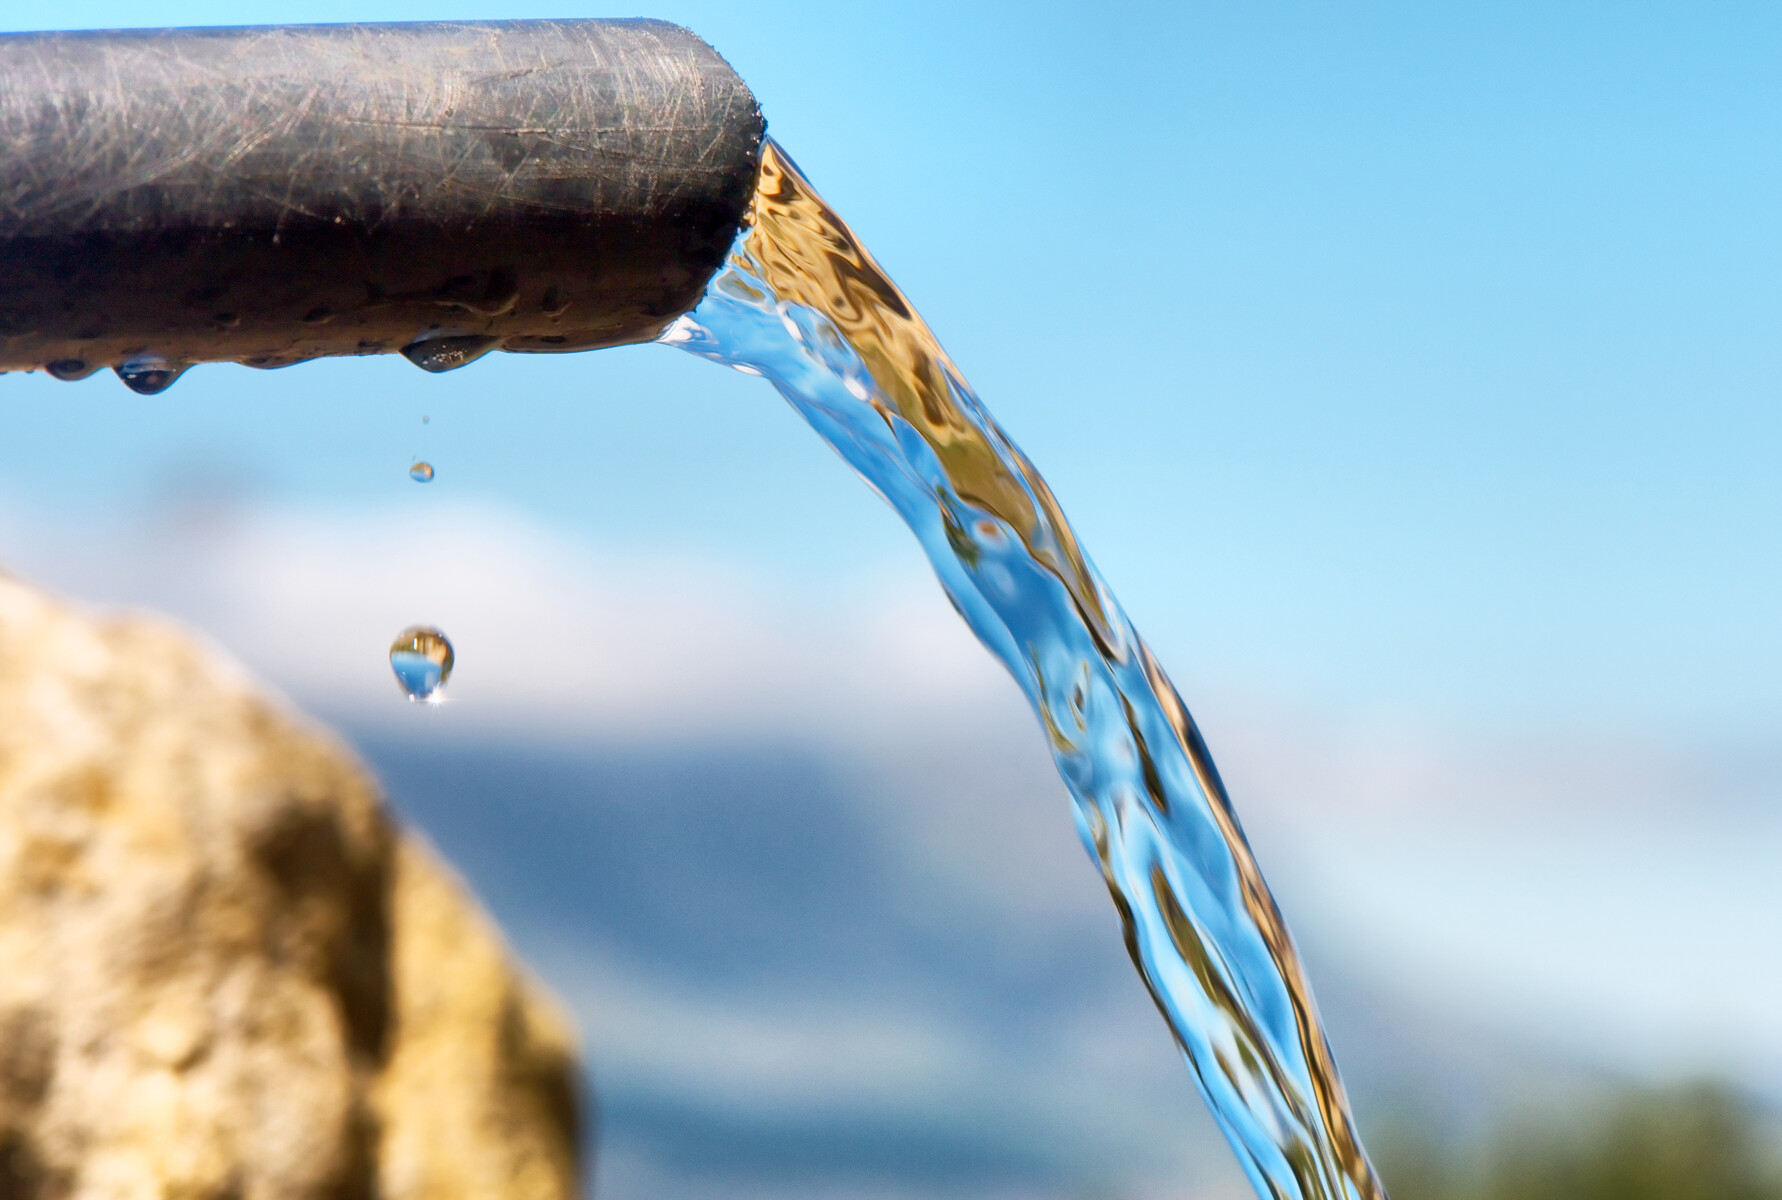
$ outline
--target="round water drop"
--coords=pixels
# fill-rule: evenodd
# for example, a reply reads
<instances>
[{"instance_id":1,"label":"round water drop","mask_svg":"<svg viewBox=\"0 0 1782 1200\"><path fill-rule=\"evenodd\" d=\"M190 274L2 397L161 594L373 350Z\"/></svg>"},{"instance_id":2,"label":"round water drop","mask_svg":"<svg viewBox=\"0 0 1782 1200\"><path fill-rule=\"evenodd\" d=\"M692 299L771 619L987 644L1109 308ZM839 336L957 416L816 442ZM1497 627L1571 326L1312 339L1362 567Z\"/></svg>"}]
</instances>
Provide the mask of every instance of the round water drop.
<instances>
[{"instance_id":1,"label":"round water drop","mask_svg":"<svg viewBox=\"0 0 1782 1200\"><path fill-rule=\"evenodd\" d=\"M428 463L424 461L418 461L411 466L408 473L410 478L416 482L425 483L433 480L435 473L434 468Z\"/></svg>"},{"instance_id":2,"label":"round water drop","mask_svg":"<svg viewBox=\"0 0 1782 1200\"><path fill-rule=\"evenodd\" d=\"M153 395L165 391L188 369L189 364L175 364L159 357L145 356L130 360L112 369L130 390L142 395Z\"/></svg>"},{"instance_id":3,"label":"round water drop","mask_svg":"<svg viewBox=\"0 0 1782 1200\"><path fill-rule=\"evenodd\" d=\"M399 685L411 701L438 701L438 694L448 680L454 664L454 653L451 643L440 630L427 626L416 626L404 630L391 644L389 655L391 667Z\"/></svg>"}]
</instances>

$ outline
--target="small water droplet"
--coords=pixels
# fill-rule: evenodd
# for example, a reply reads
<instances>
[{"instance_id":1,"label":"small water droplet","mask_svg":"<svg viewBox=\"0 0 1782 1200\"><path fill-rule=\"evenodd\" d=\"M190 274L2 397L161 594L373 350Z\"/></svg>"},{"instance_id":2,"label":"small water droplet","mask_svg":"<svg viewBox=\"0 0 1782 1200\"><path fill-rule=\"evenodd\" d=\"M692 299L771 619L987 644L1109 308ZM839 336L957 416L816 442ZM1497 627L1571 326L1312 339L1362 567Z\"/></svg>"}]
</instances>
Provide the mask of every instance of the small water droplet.
<instances>
[{"instance_id":1,"label":"small water droplet","mask_svg":"<svg viewBox=\"0 0 1782 1200\"><path fill-rule=\"evenodd\" d=\"M422 423L426 424L430 423L430 416L424 415L422 418Z\"/></svg>"},{"instance_id":2,"label":"small water droplet","mask_svg":"<svg viewBox=\"0 0 1782 1200\"><path fill-rule=\"evenodd\" d=\"M485 335L464 335L422 338L402 348L401 353L411 362L429 372L438 373L456 369L475 361L495 348L499 339Z\"/></svg>"},{"instance_id":3,"label":"small water droplet","mask_svg":"<svg viewBox=\"0 0 1782 1200\"><path fill-rule=\"evenodd\" d=\"M424 461L418 461L411 466L408 473L410 478L416 482L425 483L433 480L435 473L434 468L428 463Z\"/></svg>"},{"instance_id":4,"label":"small water droplet","mask_svg":"<svg viewBox=\"0 0 1782 1200\"><path fill-rule=\"evenodd\" d=\"M90 365L82 359L61 359L45 364L44 371L57 380L72 382L87 378L99 369L98 365Z\"/></svg>"},{"instance_id":5,"label":"small water droplet","mask_svg":"<svg viewBox=\"0 0 1782 1200\"><path fill-rule=\"evenodd\" d=\"M189 364L173 364L162 358L143 356L114 367L114 371L129 389L141 395L153 395L165 391L188 369Z\"/></svg>"},{"instance_id":6,"label":"small water droplet","mask_svg":"<svg viewBox=\"0 0 1782 1200\"><path fill-rule=\"evenodd\" d=\"M450 677L454 663L454 653L451 643L440 630L427 626L416 626L404 630L391 644L389 655L390 664L399 685L411 701L437 701L438 694Z\"/></svg>"}]
</instances>

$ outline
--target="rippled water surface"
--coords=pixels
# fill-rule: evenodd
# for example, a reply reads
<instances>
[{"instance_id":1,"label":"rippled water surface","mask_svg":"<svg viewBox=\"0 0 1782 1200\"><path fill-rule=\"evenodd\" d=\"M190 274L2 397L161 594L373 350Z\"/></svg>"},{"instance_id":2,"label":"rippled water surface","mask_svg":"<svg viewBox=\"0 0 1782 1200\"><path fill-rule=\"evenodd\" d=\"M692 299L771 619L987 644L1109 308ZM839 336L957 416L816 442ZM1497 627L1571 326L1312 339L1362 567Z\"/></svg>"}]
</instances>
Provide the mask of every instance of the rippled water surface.
<instances>
[{"instance_id":1,"label":"rippled water surface","mask_svg":"<svg viewBox=\"0 0 1782 1200\"><path fill-rule=\"evenodd\" d=\"M947 594L981 641L1002 661L1028 695L1076 805L1077 824L1121 915L1130 952L1252 1183L1263 1197L1385 1197L1359 1143L1297 953L1245 839L1210 756L1183 702L1097 574L1039 473L991 417L904 296L776 145L769 142L747 227L698 308L666 331L663 342L770 380L823 438L900 513L921 542Z\"/></svg>"}]
</instances>

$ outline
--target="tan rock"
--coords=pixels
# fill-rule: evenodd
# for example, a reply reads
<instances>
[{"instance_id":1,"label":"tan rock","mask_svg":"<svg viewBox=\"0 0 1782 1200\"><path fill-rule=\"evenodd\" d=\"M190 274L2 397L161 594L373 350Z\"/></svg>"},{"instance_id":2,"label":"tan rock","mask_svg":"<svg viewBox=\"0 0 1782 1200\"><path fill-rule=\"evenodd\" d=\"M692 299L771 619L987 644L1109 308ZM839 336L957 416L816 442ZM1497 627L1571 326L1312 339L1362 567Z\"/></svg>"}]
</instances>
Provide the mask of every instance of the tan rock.
<instances>
[{"instance_id":1,"label":"tan rock","mask_svg":"<svg viewBox=\"0 0 1782 1200\"><path fill-rule=\"evenodd\" d=\"M576 1072L568 1022L517 970L492 925L427 848L391 824L371 780L336 743L265 701L239 672L159 621L86 617L0 576L0 1198L308 1200L562 1199L576 1194Z\"/></svg>"}]
</instances>

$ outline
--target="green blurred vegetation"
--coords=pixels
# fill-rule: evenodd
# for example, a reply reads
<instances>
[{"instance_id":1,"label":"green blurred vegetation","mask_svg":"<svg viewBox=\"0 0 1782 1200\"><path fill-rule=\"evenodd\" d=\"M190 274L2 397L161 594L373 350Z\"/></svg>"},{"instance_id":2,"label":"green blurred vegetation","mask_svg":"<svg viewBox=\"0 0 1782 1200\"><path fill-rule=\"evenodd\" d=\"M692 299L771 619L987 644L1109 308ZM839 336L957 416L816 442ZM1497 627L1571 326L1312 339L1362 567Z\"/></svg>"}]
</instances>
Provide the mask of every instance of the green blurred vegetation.
<instances>
[{"instance_id":1,"label":"green blurred vegetation","mask_svg":"<svg viewBox=\"0 0 1782 1200\"><path fill-rule=\"evenodd\" d=\"M1518 1117L1480 1146L1461 1151L1400 1125L1380 1138L1378 1164L1394 1200L1782 1200L1782 1165L1778 1161L1775 1123L1731 1090L1711 1083L1630 1093L1597 1112Z\"/></svg>"}]
</instances>

